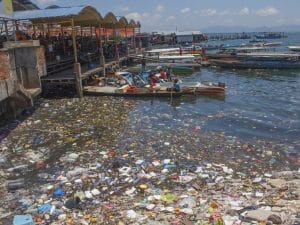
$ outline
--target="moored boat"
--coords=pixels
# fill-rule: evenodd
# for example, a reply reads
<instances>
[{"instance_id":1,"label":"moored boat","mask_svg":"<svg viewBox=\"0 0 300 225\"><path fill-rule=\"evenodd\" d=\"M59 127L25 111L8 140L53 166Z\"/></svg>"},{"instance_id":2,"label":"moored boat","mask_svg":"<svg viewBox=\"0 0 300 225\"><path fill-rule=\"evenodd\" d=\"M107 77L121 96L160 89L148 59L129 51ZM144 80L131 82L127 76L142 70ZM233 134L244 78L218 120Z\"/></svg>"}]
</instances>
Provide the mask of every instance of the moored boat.
<instances>
[{"instance_id":1,"label":"moored boat","mask_svg":"<svg viewBox=\"0 0 300 225\"><path fill-rule=\"evenodd\" d=\"M130 86L126 87L116 88L118 87L109 87L107 86L103 87L91 86L87 86L84 88L84 92L86 95L101 96L106 96L127 97L175 97L179 97L184 93L182 92L175 92L171 90L167 90L166 88L159 89L161 88L138 88Z\"/></svg>"},{"instance_id":2,"label":"moored boat","mask_svg":"<svg viewBox=\"0 0 300 225\"><path fill-rule=\"evenodd\" d=\"M234 68L267 69L300 69L300 55L295 53L268 52L252 52L250 53L245 53L223 54L218 54L214 56L209 56L209 60L211 64L216 66L230 68Z\"/></svg>"},{"instance_id":3,"label":"moored boat","mask_svg":"<svg viewBox=\"0 0 300 225\"><path fill-rule=\"evenodd\" d=\"M297 52L300 52L300 46L288 46L289 50Z\"/></svg>"},{"instance_id":4,"label":"moored boat","mask_svg":"<svg viewBox=\"0 0 300 225\"><path fill-rule=\"evenodd\" d=\"M182 80L179 84L183 93L186 94L221 94L225 93L225 83L217 82L219 83L205 81L201 82L182 82ZM172 82L164 82L166 83L162 83L159 85L166 87L171 88L173 84Z\"/></svg>"}]
</instances>

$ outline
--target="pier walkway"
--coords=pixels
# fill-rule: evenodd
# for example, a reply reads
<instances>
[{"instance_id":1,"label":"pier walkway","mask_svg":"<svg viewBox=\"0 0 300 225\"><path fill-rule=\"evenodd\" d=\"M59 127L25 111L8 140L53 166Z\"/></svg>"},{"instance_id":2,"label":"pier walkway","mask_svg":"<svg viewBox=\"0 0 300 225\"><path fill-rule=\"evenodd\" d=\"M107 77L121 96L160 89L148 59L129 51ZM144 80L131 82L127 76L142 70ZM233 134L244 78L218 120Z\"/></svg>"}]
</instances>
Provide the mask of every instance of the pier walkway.
<instances>
[{"instance_id":1,"label":"pier walkway","mask_svg":"<svg viewBox=\"0 0 300 225\"><path fill-rule=\"evenodd\" d=\"M41 80L43 85L71 85L76 84L76 78L74 72L73 64L73 60L66 60L58 64L52 65L48 68L48 75L42 78ZM81 68L82 72L80 77L82 82L84 82L93 76L93 75L103 73L104 69L100 64L95 64L93 69L88 69L88 65L82 65ZM119 67L119 65L121 65L125 63L134 57L133 55L129 55L128 57L122 57L118 60L120 61L114 60L110 61L106 63L105 64L105 69L108 70L112 69L114 67Z\"/></svg>"}]
</instances>

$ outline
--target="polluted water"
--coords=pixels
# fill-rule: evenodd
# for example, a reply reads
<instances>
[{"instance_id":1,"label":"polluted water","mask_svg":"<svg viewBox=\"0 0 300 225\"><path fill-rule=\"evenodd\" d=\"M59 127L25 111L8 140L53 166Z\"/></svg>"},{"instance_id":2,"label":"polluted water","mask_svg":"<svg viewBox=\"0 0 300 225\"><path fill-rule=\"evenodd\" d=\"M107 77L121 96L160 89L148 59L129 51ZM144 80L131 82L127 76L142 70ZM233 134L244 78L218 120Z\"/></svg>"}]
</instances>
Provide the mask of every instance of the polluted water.
<instances>
[{"instance_id":1,"label":"polluted water","mask_svg":"<svg viewBox=\"0 0 300 225\"><path fill-rule=\"evenodd\" d=\"M0 224L26 225L41 224L65 224L69 225L110 224L124 225L133 224L166 225L171 224L212 224L216 225L243 224L300 224L300 175L298 154L295 150L300 143L285 144L259 139L248 141L222 132L205 130L208 120L219 120L223 113L217 113L208 117L204 116L197 120L180 109L183 105L169 106L174 108L173 113L161 112L159 108L161 104L170 105L169 101L158 104L148 101L106 97L86 97L81 100L77 99L60 99L52 100L40 99L40 106L27 118L21 121L15 121L16 125L2 137L0 156L1 203L0 210ZM281 149L288 149L288 155Z\"/></svg>"}]
</instances>

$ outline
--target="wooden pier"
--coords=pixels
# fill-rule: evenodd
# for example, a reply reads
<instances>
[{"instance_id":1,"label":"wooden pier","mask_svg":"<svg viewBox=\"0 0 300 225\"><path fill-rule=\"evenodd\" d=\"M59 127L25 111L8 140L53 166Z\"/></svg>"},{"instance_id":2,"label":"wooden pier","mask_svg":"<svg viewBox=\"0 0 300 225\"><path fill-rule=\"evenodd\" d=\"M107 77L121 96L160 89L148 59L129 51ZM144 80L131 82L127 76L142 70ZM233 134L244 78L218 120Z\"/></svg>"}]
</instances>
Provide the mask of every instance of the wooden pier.
<instances>
[{"instance_id":1,"label":"wooden pier","mask_svg":"<svg viewBox=\"0 0 300 225\"><path fill-rule=\"evenodd\" d=\"M74 61L71 59L67 60L62 60L62 61L58 63L54 63L47 67L48 73L48 75L42 78L41 81L43 86L50 85L75 85L76 83L76 78L74 70ZM93 69L88 69L86 65L81 66L81 70L83 71L80 76L82 84L83 83L84 83L90 79L93 75L99 74L103 74L104 70L104 67L99 64L96 64ZM105 63L105 70L108 71L113 69L114 68L120 68L120 66L133 59L134 58L133 54L132 56L125 57L121 57L118 62L115 60Z\"/></svg>"}]
</instances>

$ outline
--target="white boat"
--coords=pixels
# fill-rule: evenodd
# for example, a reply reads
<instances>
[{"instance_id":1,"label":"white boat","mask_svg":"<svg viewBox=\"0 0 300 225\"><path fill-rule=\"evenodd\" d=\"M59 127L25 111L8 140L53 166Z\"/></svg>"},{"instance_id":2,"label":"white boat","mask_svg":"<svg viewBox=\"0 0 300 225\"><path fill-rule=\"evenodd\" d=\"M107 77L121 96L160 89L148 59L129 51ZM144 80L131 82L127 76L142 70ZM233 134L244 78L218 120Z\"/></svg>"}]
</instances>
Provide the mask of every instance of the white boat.
<instances>
[{"instance_id":1,"label":"white boat","mask_svg":"<svg viewBox=\"0 0 300 225\"><path fill-rule=\"evenodd\" d=\"M300 46L288 46L289 50L294 51L300 51Z\"/></svg>"},{"instance_id":2,"label":"white boat","mask_svg":"<svg viewBox=\"0 0 300 225\"><path fill-rule=\"evenodd\" d=\"M169 48L159 49L155 49L147 51L145 51L145 54L148 55L157 55L170 54L174 53L179 54L180 48L176 47L178 48Z\"/></svg>"},{"instance_id":3,"label":"white boat","mask_svg":"<svg viewBox=\"0 0 300 225\"><path fill-rule=\"evenodd\" d=\"M187 54L183 55L165 55L159 56L159 59L164 60L188 60L188 59L190 60L194 60L195 58L195 56L191 54Z\"/></svg>"},{"instance_id":4,"label":"white boat","mask_svg":"<svg viewBox=\"0 0 300 225\"><path fill-rule=\"evenodd\" d=\"M183 93L196 94L220 94L225 93L225 83L220 83L209 82L203 81L205 82L185 82L179 81L179 84L181 88ZM173 83L171 82L165 82L163 83L159 83L160 86L169 88L173 87Z\"/></svg>"}]
</instances>

